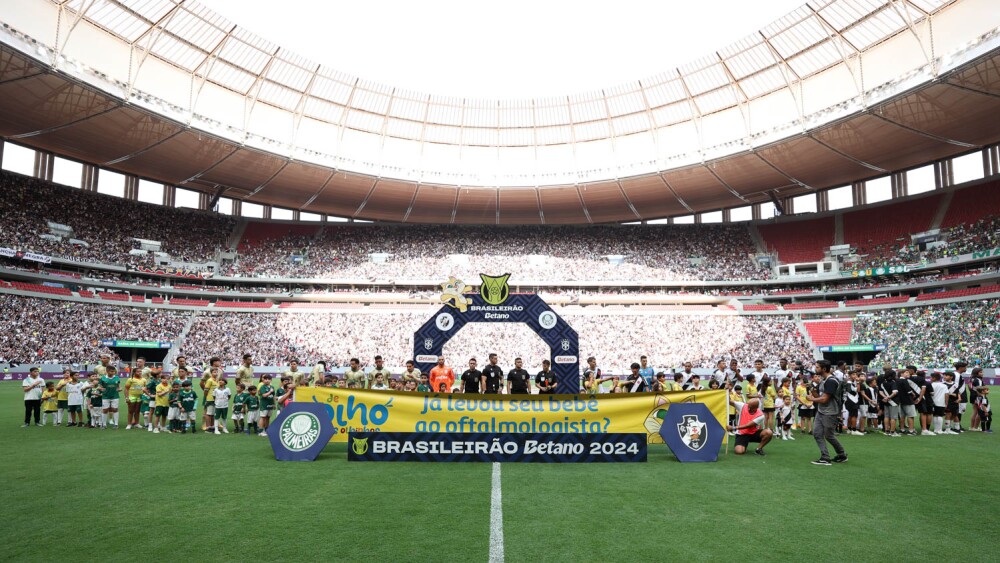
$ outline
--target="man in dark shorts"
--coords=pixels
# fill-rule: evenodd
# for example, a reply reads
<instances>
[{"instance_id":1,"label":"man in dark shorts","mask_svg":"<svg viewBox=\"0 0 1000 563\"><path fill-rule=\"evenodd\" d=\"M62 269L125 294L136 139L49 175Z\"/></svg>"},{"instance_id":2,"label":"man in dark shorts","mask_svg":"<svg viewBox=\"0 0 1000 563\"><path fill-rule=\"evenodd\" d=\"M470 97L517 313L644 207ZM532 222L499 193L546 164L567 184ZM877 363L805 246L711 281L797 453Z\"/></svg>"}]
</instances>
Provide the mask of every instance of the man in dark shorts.
<instances>
[{"instance_id":1,"label":"man in dark shorts","mask_svg":"<svg viewBox=\"0 0 1000 563\"><path fill-rule=\"evenodd\" d=\"M507 390L508 394L531 394L531 378L529 373L523 369L522 358L515 358L515 368L510 371L507 376Z\"/></svg>"},{"instance_id":2,"label":"man in dark shorts","mask_svg":"<svg viewBox=\"0 0 1000 563\"><path fill-rule=\"evenodd\" d=\"M498 357L496 353L489 353L489 363L484 369L482 373L484 383L484 392L487 394L500 394L504 376L502 369L497 365Z\"/></svg>"},{"instance_id":3,"label":"man in dark shorts","mask_svg":"<svg viewBox=\"0 0 1000 563\"><path fill-rule=\"evenodd\" d=\"M980 394L979 390L983 385L983 381L982 376L983 368L979 367L975 367L972 371L968 384L969 394L969 404L976 405ZM973 407L970 422L970 431L980 431L980 416L979 409Z\"/></svg>"},{"instance_id":4,"label":"man in dark shorts","mask_svg":"<svg viewBox=\"0 0 1000 563\"><path fill-rule=\"evenodd\" d=\"M900 432L905 435L917 435L914 431L914 419L916 416L916 411L915 402L919 392L919 387L911 383L911 378L916 370L907 368L903 370L896 382L898 393L897 397L900 407Z\"/></svg>"},{"instance_id":5,"label":"man in dark shorts","mask_svg":"<svg viewBox=\"0 0 1000 563\"><path fill-rule=\"evenodd\" d=\"M461 389L462 393L475 394L481 393L481 386L483 382L483 373L477 369L477 361L474 357L469 360L469 369L462 373L461 378Z\"/></svg>"},{"instance_id":6,"label":"man in dark shorts","mask_svg":"<svg viewBox=\"0 0 1000 563\"><path fill-rule=\"evenodd\" d=\"M919 387L919 392L915 401L915 406L920 420L921 430L920 434L926 436L935 435L932 429L933 403L933 389L931 380L925 370L917 370L915 378L910 379Z\"/></svg>"},{"instance_id":7,"label":"man in dark shorts","mask_svg":"<svg viewBox=\"0 0 1000 563\"><path fill-rule=\"evenodd\" d=\"M961 415L960 411L961 395L960 384L954 372L947 370L944 374L944 382L948 387L944 434L958 434L962 431L960 427L960 421Z\"/></svg>"},{"instance_id":8,"label":"man in dark shorts","mask_svg":"<svg viewBox=\"0 0 1000 563\"><path fill-rule=\"evenodd\" d=\"M536 376L535 383L539 390L539 394L554 394L557 386L557 381L555 377L555 373L550 369L551 363L548 359L542 361L542 369Z\"/></svg>"},{"instance_id":9,"label":"man in dark shorts","mask_svg":"<svg viewBox=\"0 0 1000 563\"><path fill-rule=\"evenodd\" d=\"M763 449L771 439L773 434L770 429L761 429L765 416L759 405L759 399L751 399L745 403L729 401L737 411L737 425L727 425L727 431L736 432L734 454L743 456L749 443L760 443L754 453L761 456L765 455Z\"/></svg>"}]
</instances>

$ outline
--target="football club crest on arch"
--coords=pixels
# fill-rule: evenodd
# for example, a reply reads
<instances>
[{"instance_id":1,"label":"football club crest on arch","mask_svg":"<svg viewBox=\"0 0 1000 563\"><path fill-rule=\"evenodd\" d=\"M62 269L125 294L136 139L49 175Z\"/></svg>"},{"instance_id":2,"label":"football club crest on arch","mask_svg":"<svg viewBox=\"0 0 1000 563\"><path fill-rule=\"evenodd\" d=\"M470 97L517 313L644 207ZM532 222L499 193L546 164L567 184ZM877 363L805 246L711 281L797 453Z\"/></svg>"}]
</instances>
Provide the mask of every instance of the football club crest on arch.
<instances>
[{"instance_id":1,"label":"football club crest on arch","mask_svg":"<svg viewBox=\"0 0 1000 563\"><path fill-rule=\"evenodd\" d=\"M480 295L487 304L492 305L499 305L505 302L509 296L509 291L508 280L511 274L507 273L500 276L489 276L485 274L480 274L482 284L480 287Z\"/></svg>"}]
</instances>

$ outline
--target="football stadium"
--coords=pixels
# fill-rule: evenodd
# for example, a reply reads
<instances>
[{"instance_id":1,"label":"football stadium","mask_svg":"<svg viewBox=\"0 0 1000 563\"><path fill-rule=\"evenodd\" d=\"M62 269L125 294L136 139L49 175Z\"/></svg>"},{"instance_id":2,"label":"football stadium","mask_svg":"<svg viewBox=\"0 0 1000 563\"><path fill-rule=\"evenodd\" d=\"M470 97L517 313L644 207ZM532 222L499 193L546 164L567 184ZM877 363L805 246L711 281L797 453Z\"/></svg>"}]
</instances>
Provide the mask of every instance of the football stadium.
<instances>
[{"instance_id":1,"label":"football stadium","mask_svg":"<svg viewBox=\"0 0 1000 563\"><path fill-rule=\"evenodd\" d=\"M15 512L4 512L0 561L187 559L234 561L735 561L998 561L989 526L1000 517L990 392L1000 383L1000 11L997 0L807 0L456 3L239 2L228 0L0 0L0 444L0 480Z\"/></svg>"}]
</instances>

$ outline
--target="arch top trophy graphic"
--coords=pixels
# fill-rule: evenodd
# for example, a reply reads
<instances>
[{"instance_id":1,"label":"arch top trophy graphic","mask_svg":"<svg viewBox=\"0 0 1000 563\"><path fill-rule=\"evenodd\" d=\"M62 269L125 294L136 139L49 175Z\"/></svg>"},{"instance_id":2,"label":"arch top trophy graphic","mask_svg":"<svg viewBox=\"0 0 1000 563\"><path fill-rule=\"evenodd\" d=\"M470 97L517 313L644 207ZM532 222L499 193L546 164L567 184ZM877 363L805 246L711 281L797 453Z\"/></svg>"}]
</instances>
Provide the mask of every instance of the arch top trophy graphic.
<instances>
[{"instance_id":1,"label":"arch top trophy graphic","mask_svg":"<svg viewBox=\"0 0 1000 563\"><path fill-rule=\"evenodd\" d=\"M550 349L550 359L558 384L557 393L575 394L579 392L579 345L577 332L571 327L538 295L511 293L508 283L511 273L499 275L479 274L482 282L478 292L474 292L462 281L453 276L441 285L440 301L445 304L414 333L414 362L424 374L433 368L446 343L468 323L524 323L540 336ZM483 353L489 353L492 343L483 341Z\"/></svg>"}]
</instances>

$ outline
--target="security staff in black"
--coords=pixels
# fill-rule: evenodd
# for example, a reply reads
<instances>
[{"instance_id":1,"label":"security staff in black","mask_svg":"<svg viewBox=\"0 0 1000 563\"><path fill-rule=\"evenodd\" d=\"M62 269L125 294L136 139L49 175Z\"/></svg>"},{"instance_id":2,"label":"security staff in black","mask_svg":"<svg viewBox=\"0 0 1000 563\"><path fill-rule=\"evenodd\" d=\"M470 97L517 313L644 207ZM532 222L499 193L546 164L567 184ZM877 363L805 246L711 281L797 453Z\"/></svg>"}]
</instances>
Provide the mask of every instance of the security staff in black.
<instances>
[{"instance_id":1,"label":"security staff in black","mask_svg":"<svg viewBox=\"0 0 1000 563\"><path fill-rule=\"evenodd\" d=\"M543 360L542 369L536 376L535 383L539 390L539 394L553 394L556 392L557 382L554 372L550 368L551 364L549 360Z\"/></svg>"},{"instance_id":2,"label":"security staff in black","mask_svg":"<svg viewBox=\"0 0 1000 563\"><path fill-rule=\"evenodd\" d=\"M529 373L522 367L523 363L521 358L515 358L515 368L511 370L507 375L507 394L531 394L531 378Z\"/></svg>"},{"instance_id":3,"label":"security staff in black","mask_svg":"<svg viewBox=\"0 0 1000 563\"><path fill-rule=\"evenodd\" d=\"M502 385L504 378L504 374L502 370L497 364L498 357L494 352L489 355L489 363L484 369L482 373L485 391L486 394L500 394Z\"/></svg>"},{"instance_id":4,"label":"security staff in black","mask_svg":"<svg viewBox=\"0 0 1000 563\"><path fill-rule=\"evenodd\" d=\"M464 372L461 376L461 389L463 393L477 394L481 393L480 389L483 376L482 372L476 369L477 365L477 361L474 357L469 360L469 369Z\"/></svg>"}]
</instances>

